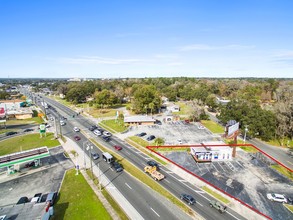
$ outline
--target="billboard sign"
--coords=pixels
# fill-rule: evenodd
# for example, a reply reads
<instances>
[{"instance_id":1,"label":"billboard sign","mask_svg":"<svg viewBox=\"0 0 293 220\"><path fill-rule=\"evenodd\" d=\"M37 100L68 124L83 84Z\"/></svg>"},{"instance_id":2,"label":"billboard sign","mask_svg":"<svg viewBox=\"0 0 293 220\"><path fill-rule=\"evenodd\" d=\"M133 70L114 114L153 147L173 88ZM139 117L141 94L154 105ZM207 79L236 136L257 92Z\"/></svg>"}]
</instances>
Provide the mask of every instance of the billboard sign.
<instances>
[{"instance_id":1,"label":"billboard sign","mask_svg":"<svg viewBox=\"0 0 293 220\"><path fill-rule=\"evenodd\" d=\"M235 124L228 127L227 128L227 136L231 136L233 134L237 131L239 130L239 122L235 123Z\"/></svg>"},{"instance_id":2,"label":"billboard sign","mask_svg":"<svg viewBox=\"0 0 293 220\"><path fill-rule=\"evenodd\" d=\"M0 109L0 123L2 123L6 122L6 113L4 108L2 106Z\"/></svg>"}]
</instances>

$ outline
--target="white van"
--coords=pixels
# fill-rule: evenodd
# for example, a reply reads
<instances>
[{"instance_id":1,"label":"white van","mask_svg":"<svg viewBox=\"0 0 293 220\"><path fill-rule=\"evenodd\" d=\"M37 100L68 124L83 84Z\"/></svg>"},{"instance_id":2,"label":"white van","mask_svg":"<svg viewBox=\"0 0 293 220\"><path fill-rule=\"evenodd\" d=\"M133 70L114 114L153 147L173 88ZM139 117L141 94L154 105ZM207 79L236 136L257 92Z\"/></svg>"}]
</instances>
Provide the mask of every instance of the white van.
<instances>
[{"instance_id":1,"label":"white van","mask_svg":"<svg viewBox=\"0 0 293 220\"><path fill-rule=\"evenodd\" d=\"M112 163L114 161L113 157L110 153L106 152L103 152L102 155L104 161L108 163Z\"/></svg>"}]
</instances>

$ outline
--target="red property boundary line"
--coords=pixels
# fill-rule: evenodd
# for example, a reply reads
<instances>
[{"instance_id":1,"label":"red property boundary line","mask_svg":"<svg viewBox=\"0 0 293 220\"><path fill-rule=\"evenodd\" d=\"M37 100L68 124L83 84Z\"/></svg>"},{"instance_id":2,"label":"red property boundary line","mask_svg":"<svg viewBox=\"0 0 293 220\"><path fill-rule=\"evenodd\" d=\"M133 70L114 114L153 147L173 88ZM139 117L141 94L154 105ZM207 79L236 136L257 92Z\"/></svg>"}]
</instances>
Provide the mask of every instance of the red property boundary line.
<instances>
[{"instance_id":1,"label":"red property boundary line","mask_svg":"<svg viewBox=\"0 0 293 220\"><path fill-rule=\"evenodd\" d=\"M228 196L234 199L250 209L268 219L273 219L268 216L253 207L239 199L227 193L220 188L212 184L201 177L195 174L188 170L171 160L162 155L154 150L152 149L165 148L181 148L200 147L224 147L222 146L229 147L242 147L242 146L255 148L257 150L271 159L280 165L288 170L288 171L293 172L293 170L289 168L277 160L266 153L255 146L251 144L231 144L227 145L191 145L171 146L146 146L146 148L157 155L161 157L190 174L194 176L202 181L218 190Z\"/></svg>"}]
</instances>

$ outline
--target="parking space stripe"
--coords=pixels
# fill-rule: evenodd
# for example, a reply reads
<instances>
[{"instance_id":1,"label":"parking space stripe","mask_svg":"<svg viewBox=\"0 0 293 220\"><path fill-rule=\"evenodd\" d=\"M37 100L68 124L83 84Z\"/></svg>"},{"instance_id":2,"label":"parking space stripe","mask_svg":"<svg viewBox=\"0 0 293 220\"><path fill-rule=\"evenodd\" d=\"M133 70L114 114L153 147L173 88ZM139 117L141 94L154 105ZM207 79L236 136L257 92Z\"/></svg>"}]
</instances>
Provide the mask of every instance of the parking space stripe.
<instances>
[{"instance_id":1,"label":"parking space stripe","mask_svg":"<svg viewBox=\"0 0 293 220\"><path fill-rule=\"evenodd\" d=\"M218 170L214 164L212 162L212 165L216 170L218 173Z\"/></svg>"}]
</instances>

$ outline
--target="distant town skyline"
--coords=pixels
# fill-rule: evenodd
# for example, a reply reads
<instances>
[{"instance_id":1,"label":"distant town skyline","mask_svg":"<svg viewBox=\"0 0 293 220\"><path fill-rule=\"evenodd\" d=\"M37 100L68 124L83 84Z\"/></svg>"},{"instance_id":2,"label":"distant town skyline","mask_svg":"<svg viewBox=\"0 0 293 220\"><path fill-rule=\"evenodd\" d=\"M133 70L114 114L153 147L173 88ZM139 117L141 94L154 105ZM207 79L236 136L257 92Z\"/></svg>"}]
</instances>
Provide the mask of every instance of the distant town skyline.
<instances>
[{"instance_id":1,"label":"distant town skyline","mask_svg":"<svg viewBox=\"0 0 293 220\"><path fill-rule=\"evenodd\" d=\"M293 78L293 15L292 11L293 1L289 0L205 0L164 0L134 1L127 0L93 1L58 0L28 1L14 0L10 1L0 1L0 78L102 78L169 77L214 77L227 78L246 77Z\"/></svg>"}]
</instances>

